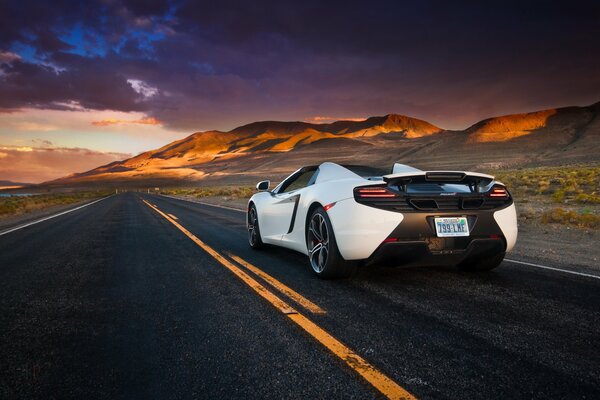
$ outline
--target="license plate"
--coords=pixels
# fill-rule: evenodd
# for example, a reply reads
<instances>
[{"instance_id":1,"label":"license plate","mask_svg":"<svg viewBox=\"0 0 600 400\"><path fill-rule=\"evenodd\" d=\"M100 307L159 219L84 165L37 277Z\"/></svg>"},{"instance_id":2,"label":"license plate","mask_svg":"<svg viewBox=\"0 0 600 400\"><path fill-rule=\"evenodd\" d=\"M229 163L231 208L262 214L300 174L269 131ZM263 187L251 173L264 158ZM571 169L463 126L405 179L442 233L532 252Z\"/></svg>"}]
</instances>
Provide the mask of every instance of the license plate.
<instances>
[{"instance_id":1,"label":"license plate","mask_svg":"<svg viewBox=\"0 0 600 400\"><path fill-rule=\"evenodd\" d=\"M450 237L465 236L469 236L469 229L466 217L445 217L441 218L435 218L435 222L436 232L438 237Z\"/></svg>"}]
</instances>

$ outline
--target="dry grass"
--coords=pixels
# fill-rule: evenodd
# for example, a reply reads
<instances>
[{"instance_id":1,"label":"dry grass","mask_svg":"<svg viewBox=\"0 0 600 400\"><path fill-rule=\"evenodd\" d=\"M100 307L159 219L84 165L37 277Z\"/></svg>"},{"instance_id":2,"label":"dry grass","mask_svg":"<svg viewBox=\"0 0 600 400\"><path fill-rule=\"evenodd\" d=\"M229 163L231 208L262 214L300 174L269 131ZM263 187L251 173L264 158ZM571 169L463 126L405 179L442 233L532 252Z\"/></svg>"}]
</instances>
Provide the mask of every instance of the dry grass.
<instances>
[{"instance_id":1,"label":"dry grass","mask_svg":"<svg viewBox=\"0 0 600 400\"><path fill-rule=\"evenodd\" d=\"M579 213L572 210L566 210L562 208L554 208L541 214L541 219L542 223L557 223L573 225L583 228L590 228L595 229L600 228L600 215L596 215L591 213Z\"/></svg>"},{"instance_id":2,"label":"dry grass","mask_svg":"<svg viewBox=\"0 0 600 400\"><path fill-rule=\"evenodd\" d=\"M550 197L556 203L593 204L600 204L600 166L573 167L532 168L506 171L498 171L492 172L497 178L508 186L515 198L526 199L532 196Z\"/></svg>"},{"instance_id":3,"label":"dry grass","mask_svg":"<svg viewBox=\"0 0 600 400\"><path fill-rule=\"evenodd\" d=\"M528 168L506 171L491 171L496 178L506 184L514 197L521 220L535 220L545 224L558 223L593 229L600 229L600 165L586 166L553 167L539 168Z\"/></svg>"},{"instance_id":4,"label":"dry grass","mask_svg":"<svg viewBox=\"0 0 600 400\"><path fill-rule=\"evenodd\" d=\"M215 186L213 187L178 188L167 189L162 191L163 194L179 196L190 196L198 198L221 196L233 199L246 199L251 197L256 191L252 186Z\"/></svg>"},{"instance_id":5,"label":"dry grass","mask_svg":"<svg viewBox=\"0 0 600 400\"><path fill-rule=\"evenodd\" d=\"M66 205L102 197L110 194L110 192L100 191L92 192L57 193L53 194L43 194L27 196L22 196L0 197L0 218L4 218L10 216L24 214L34 211L41 210L55 206L62 205Z\"/></svg>"}]
</instances>

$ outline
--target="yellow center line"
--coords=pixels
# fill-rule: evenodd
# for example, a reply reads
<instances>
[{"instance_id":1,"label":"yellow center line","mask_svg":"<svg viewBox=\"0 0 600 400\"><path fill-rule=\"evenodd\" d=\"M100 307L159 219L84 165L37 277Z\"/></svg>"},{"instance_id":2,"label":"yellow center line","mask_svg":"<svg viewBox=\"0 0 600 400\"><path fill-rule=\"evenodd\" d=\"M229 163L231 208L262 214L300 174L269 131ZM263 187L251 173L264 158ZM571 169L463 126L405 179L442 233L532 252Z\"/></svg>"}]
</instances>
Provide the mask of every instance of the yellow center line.
<instances>
[{"instance_id":1,"label":"yellow center line","mask_svg":"<svg viewBox=\"0 0 600 400\"><path fill-rule=\"evenodd\" d=\"M269 291L243 271L237 267L209 246L203 242L177 222L161 211L156 207L145 200L143 200L146 204L157 212L174 225L200 247L232 272L241 279L259 294L270 302L284 314L295 313L295 310Z\"/></svg>"},{"instance_id":2,"label":"yellow center line","mask_svg":"<svg viewBox=\"0 0 600 400\"><path fill-rule=\"evenodd\" d=\"M390 399L405 400L417 399L390 378L378 370L364 359L313 322L302 315L242 270L195 236L172 218L145 200L143 202L169 221L205 251L242 280L258 294L270 303L339 358L385 396Z\"/></svg>"},{"instance_id":3,"label":"yellow center line","mask_svg":"<svg viewBox=\"0 0 600 400\"><path fill-rule=\"evenodd\" d=\"M291 314L287 316L343 361L389 399L400 399L407 400L416 398L406 390L366 361L366 360L357 354L334 337L307 318L300 314Z\"/></svg>"},{"instance_id":4,"label":"yellow center line","mask_svg":"<svg viewBox=\"0 0 600 400\"><path fill-rule=\"evenodd\" d=\"M226 254L239 264L246 268L267 282L273 287L311 312L317 314L325 314L326 311L300 294L278 280L252 264L246 261L240 257L230 253Z\"/></svg>"},{"instance_id":5,"label":"yellow center line","mask_svg":"<svg viewBox=\"0 0 600 400\"><path fill-rule=\"evenodd\" d=\"M174 215L170 213L168 213L169 217L170 217L175 220L178 220L178 218Z\"/></svg>"}]
</instances>

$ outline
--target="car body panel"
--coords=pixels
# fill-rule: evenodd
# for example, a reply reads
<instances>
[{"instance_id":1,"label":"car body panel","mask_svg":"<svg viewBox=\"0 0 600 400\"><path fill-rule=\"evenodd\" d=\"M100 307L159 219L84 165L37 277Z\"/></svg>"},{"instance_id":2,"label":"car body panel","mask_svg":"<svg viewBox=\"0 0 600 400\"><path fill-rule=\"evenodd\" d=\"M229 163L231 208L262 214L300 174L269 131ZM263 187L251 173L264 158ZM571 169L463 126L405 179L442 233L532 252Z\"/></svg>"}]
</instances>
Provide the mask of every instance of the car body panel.
<instances>
[{"instance_id":1,"label":"car body panel","mask_svg":"<svg viewBox=\"0 0 600 400\"><path fill-rule=\"evenodd\" d=\"M498 211L494 212L494 218L501 229L506 240L506 252L511 251L516 243L517 238L518 234L518 229L516 209L514 203L508 207Z\"/></svg>"},{"instance_id":2,"label":"car body panel","mask_svg":"<svg viewBox=\"0 0 600 400\"><path fill-rule=\"evenodd\" d=\"M340 253L345 260L359 260L369 258L375 250L404 219L403 214L379 209L355 203L353 199L346 199L338 203L327 211L333 228Z\"/></svg>"}]
</instances>

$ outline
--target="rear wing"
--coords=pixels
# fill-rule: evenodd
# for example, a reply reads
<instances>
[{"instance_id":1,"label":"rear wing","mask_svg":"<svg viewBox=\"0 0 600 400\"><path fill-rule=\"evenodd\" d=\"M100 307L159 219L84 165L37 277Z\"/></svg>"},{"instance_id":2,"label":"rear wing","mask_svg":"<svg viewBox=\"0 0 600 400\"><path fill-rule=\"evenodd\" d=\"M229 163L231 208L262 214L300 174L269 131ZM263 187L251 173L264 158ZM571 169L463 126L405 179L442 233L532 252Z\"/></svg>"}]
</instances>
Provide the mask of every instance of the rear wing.
<instances>
[{"instance_id":1,"label":"rear wing","mask_svg":"<svg viewBox=\"0 0 600 400\"><path fill-rule=\"evenodd\" d=\"M461 184L470 186L474 189L481 188L488 188L494 181L494 176L474 172L456 171L422 171L418 172L405 172L386 175L381 178L390 186L398 185L405 188L406 185L412 183L428 183L451 184Z\"/></svg>"}]
</instances>

